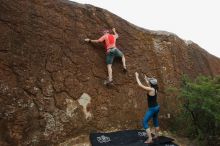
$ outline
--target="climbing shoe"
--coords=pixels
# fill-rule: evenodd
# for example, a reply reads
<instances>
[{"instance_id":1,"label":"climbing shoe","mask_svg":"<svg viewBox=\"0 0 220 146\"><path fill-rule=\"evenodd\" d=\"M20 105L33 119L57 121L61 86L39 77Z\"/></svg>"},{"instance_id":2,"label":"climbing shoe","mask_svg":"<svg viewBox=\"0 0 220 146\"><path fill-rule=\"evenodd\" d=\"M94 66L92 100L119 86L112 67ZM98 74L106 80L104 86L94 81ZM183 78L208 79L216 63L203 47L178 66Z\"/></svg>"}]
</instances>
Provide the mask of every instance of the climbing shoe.
<instances>
[{"instance_id":1,"label":"climbing shoe","mask_svg":"<svg viewBox=\"0 0 220 146\"><path fill-rule=\"evenodd\" d=\"M126 68L123 68L123 72L126 73L128 72Z\"/></svg>"},{"instance_id":2,"label":"climbing shoe","mask_svg":"<svg viewBox=\"0 0 220 146\"><path fill-rule=\"evenodd\" d=\"M109 85L113 85L113 80L111 80L111 81L107 79L107 80L104 81L104 85L108 86Z\"/></svg>"}]
</instances>

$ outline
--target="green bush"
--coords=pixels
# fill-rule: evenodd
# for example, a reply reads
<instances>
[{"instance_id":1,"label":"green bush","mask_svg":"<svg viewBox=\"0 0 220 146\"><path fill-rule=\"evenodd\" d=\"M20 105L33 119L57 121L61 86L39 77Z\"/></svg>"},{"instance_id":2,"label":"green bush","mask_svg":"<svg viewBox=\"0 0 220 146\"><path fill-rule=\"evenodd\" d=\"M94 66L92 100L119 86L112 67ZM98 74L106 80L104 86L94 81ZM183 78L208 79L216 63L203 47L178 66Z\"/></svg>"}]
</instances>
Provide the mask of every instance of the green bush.
<instances>
[{"instance_id":1,"label":"green bush","mask_svg":"<svg viewBox=\"0 0 220 146\"><path fill-rule=\"evenodd\" d=\"M207 145L218 145L220 140L220 77L215 77L213 78L209 77L199 76L194 80L190 80L187 76L183 76L181 87L178 91L178 98L181 102L180 107L180 112L176 115L176 119L173 124L173 128L179 132L190 137L199 140L200 144Z\"/></svg>"}]
</instances>

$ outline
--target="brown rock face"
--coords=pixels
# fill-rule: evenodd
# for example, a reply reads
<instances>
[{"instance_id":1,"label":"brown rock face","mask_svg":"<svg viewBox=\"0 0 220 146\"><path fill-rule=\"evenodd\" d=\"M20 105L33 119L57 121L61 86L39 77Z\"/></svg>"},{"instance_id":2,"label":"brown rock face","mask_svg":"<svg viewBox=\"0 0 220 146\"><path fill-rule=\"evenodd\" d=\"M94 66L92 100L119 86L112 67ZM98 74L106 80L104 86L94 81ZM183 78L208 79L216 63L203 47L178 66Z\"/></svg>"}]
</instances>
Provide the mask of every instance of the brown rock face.
<instances>
[{"instance_id":1,"label":"brown rock face","mask_svg":"<svg viewBox=\"0 0 220 146\"><path fill-rule=\"evenodd\" d=\"M71 137L96 130L104 131L118 129L126 129L141 128L141 121L147 107L146 100L146 93L137 87L134 76L134 72L142 70L153 76L158 78L161 91L160 94L161 114L165 114L169 112L166 108L164 89L168 86L178 86L182 74L184 73L194 77L199 74L215 76L220 74L220 59L206 52L194 43L184 41L173 34L165 32L157 32L143 29L133 25L109 12L105 10L88 5L82 5L64 0L19 0L17 1L9 0L0 1L0 119L0 145L23 145L51 145L60 143ZM107 72L105 62L105 56L102 44L88 44L84 42L84 38L99 38L101 29L115 27L121 37L118 40L118 46L125 54L129 71L127 75L123 74L120 60L115 60L113 67L113 75L117 89L113 88L108 89L103 85L103 81L106 77ZM175 110L175 103L170 102L168 105L172 105ZM154 68L161 68L156 70L148 70ZM162 126L166 127L165 123Z\"/></svg>"}]
</instances>

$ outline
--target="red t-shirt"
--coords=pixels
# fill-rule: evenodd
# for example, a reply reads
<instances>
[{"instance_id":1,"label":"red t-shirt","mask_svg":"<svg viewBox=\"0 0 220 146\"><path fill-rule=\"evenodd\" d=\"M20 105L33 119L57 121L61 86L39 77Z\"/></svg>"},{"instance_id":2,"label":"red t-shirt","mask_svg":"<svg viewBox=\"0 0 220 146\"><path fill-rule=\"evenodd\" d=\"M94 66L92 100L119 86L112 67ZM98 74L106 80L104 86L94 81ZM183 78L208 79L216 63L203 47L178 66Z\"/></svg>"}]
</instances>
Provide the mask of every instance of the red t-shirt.
<instances>
[{"instance_id":1,"label":"red t-shirt","mask_svg":"<svg viewBox=\"0 0 220 146\"><path fill-rule=\"evenodd\" d=\"M116 35L108 34L106 34L104 35L97 40L100 42L104 42L105 47L106 51L107 53L111 47L112 48L116 47L116 40L118 37L117 33Z\"/></svg>"}]
</instances>

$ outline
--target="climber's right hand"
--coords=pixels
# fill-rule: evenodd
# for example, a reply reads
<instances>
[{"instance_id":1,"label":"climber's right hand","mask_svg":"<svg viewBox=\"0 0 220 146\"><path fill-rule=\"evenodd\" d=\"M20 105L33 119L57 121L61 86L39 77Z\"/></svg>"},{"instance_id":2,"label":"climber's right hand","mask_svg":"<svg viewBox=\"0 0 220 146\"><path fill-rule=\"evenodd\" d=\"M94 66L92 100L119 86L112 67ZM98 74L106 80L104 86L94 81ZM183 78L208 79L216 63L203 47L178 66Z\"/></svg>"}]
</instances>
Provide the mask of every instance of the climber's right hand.
<instances>
[{"instance_id":1,"label":"climber's right hand","mask_svg":"<svg viewBox=\"0 0 220 146\"><path fill-rule=\"evenodd\" d=\"M86 38L85 40L86 42L90 42L92 41L88 38Z\"/></svg>"}]
</instances>

